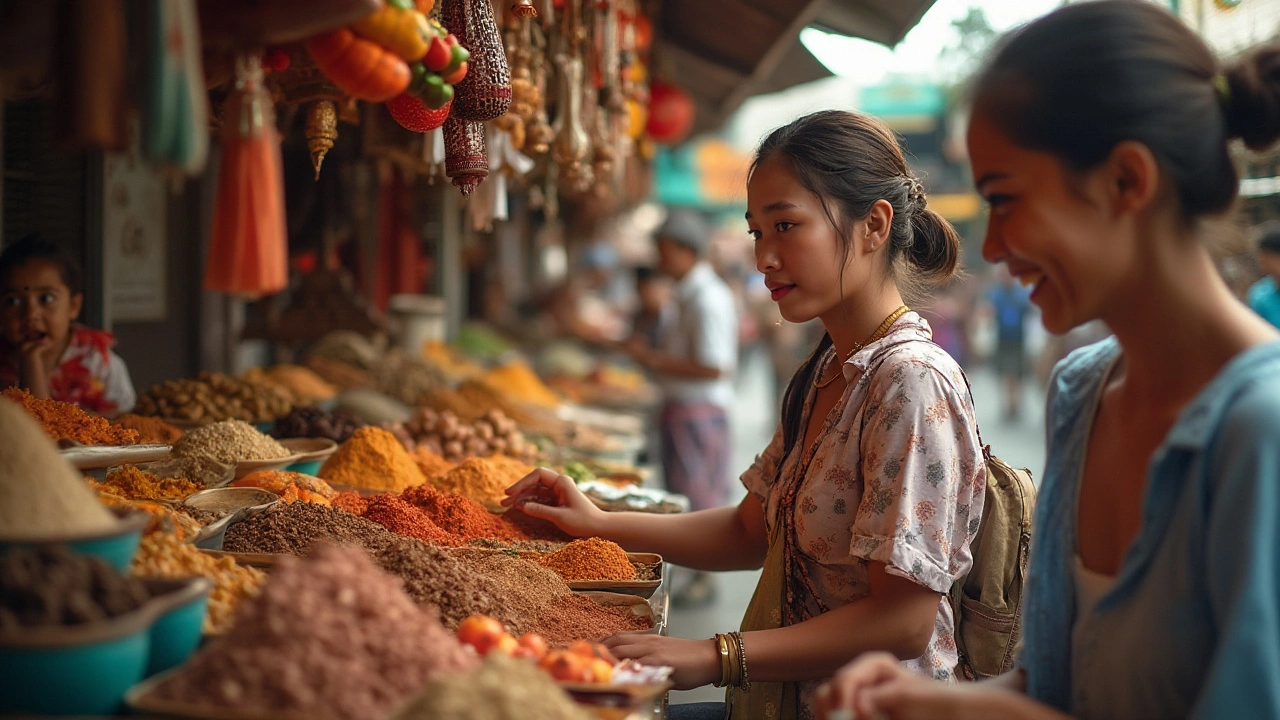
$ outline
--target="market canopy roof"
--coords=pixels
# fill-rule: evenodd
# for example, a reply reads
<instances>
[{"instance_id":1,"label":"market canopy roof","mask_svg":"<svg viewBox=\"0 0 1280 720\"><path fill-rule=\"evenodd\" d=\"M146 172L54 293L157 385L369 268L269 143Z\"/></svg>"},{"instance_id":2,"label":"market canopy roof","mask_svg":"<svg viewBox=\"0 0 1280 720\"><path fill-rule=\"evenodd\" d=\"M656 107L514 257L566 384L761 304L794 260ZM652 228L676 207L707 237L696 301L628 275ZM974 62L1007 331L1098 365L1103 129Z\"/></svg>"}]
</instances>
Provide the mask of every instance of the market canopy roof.
<instances>
[{"instance_id":1,"label":"market canopy roof","mask_svg":"<svg viewBox=\"0 0 1280 720\"><path fill-rule=\"evenodd\" d=\"M696 0L668 0L662 4L656 43L660 74L682 86L695 98L697 111L694 133L717 129L748 96L771 92L825 77L831 74L799 41L799 30L811 25L845 35L862 38L892 46L901 40L931 6L935 0Z\"/></svg>"}]
</instances>

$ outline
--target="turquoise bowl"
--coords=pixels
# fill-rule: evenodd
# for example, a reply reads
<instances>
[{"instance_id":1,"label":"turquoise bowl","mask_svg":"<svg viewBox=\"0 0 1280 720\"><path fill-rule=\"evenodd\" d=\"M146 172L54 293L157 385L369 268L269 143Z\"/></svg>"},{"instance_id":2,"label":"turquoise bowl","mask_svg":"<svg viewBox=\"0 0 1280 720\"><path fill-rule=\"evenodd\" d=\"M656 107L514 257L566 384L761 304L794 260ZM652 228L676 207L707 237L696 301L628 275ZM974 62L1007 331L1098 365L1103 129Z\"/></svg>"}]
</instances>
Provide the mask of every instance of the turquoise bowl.
<instances>
[{"instance_id":1,"label":"turquoise bowl","mask_svg":"<svg viewBox=\"0 0 1280 720\"><path fill-rule=\"evenodd\" d=\"M186 660L198 645L211 582L202 577L183 580L146 580L150 588L159 595L131 613L103 622L85 626L42 628L17 635L0 636L0 690L0 715L19 714L66 715L110 715L119 712L127 690L157 670L170 668Z\"/></svg>"},{"instance_id":2,"label":"turquoise bowl","mask_svg":"<svg viewBox=\"0 0 1280 720\"><path fill-rule=\"evenodd\" d=\"M146 671L147 677L168 670L184 663L199 646L208 605L208 599L214 584L204 576L182 580L149 579L147 583L158 596L155 600L159 614L150 630L150 650Z\"/></svg>"},{"instance_id":3,"label":"turquoise bowl","mask_svg":"<svg viewBox=\"0 0 1280 720\"><path fill-rule=\"evenodd\" d=\"M317 476L323 461L319 460L311 460L295 463L288 466L286 470L312 476Z\"/></svg>"},{"instance_id":4,"label":"turquoise bowl","mask_svg":"<svg viewBox=\"0 0 1280 720\"><path fill-rule=\"evenodd\" d=\"M151 516L144 511L112 510L120 520L119 526L114 530L107 533L76 537L58 537L34 540L20 539L0 540L0 554L12 548L49 544L63 544L75 553L97 557L106 561L121 572L127 572L139 545L144 530L151 523Z\"/></svg>"},{"instance_id":5,"label":"turquoise bowl","mask_svg":"<svg viewBox=\"0 0 1280 720\"><path fill-rule=\"evenodd\" d=\"M265 434L269 434L275 425L275 420L260 422L254 425L257 430Z\"/></svg>"}]
</instances>

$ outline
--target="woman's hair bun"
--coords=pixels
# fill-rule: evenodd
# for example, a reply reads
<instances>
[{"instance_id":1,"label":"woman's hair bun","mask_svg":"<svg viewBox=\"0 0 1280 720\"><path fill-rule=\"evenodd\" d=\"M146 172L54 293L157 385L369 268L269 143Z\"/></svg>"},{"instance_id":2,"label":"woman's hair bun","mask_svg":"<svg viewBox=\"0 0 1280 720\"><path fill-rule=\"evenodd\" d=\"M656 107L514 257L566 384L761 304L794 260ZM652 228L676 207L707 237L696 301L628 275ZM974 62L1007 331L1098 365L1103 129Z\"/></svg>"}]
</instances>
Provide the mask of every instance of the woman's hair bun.
<instances>
[{"instance_id":1,"label":"woman's hair bun","mask_svg":"<svg viewBox=\"0 0 1280 720\"><path fill-rule=\"evenodd\" d=\"M1269 45L1247 53L1236 62L1225 69L1226 93L1224 100L1228 136L1240 139L1250 150L1264 151L1280 140L1280 45Z\"/></svg>"}]
</instances>

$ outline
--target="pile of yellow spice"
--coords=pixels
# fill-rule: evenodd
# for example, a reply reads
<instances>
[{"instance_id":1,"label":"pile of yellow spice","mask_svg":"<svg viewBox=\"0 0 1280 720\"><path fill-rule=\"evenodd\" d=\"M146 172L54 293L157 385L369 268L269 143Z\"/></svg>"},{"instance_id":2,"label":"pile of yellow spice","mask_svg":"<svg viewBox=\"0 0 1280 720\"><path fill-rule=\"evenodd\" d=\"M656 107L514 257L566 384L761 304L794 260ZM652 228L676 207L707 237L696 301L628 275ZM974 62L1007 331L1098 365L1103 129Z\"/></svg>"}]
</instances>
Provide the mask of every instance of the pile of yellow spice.
<instances>
[{"instance_id":1,"label":"pile of yellow spice","mask_svg":"<svg viewBox=\"0 0 1280 720\"><path fill-rule=\"evenodd\" d=\"M355 431L324 464L319 471L319 477L331 483L352 487L393 492L399 492L423 484L426 480L418 465L399 440L389 431L375 427L364 427Z\"/></svg>"}]
</instances>

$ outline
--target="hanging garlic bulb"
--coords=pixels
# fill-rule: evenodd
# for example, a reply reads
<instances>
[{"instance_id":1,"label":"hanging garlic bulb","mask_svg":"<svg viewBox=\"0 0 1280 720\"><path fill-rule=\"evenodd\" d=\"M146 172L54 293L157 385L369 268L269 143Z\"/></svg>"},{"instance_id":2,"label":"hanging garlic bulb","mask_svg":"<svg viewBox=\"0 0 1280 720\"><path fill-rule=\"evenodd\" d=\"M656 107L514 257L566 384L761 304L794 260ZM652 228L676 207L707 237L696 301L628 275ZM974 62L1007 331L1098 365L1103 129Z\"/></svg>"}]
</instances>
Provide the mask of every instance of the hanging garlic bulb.
<instances>
[{"instance_id":1,"label":"hanging garlic bulb","mask_svg":"<svg viewBox=\"0 0 1280 720\"><path fill-rule=\"evenodd\" d=\"M551 149L552 157L560 167L562 178L567 188L576 191L582 191L588 187L593 180L590 165L586 162L591 153L590 138L582 124L582 88L584 69L581 57L561 54L556 59L561 71L559 112L555 128L556 136Z\"/></svg>"}]
</instances>

